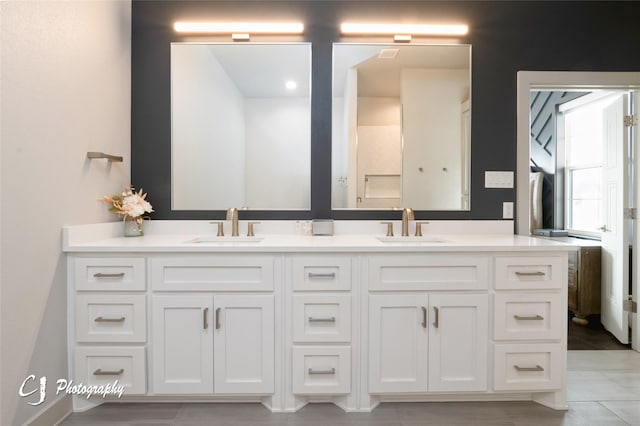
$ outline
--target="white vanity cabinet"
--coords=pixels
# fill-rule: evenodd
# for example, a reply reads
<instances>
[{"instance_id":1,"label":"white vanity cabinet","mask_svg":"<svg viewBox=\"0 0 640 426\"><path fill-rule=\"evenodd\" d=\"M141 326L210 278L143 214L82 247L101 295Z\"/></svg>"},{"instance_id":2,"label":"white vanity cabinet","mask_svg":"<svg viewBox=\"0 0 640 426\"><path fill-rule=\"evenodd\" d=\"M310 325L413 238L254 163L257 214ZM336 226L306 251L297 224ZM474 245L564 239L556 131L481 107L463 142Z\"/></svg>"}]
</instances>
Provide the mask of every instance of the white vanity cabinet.
<instances>
[{"instance_id":1,"label":"white vanity cabinet","mask_svg":"<svg viewBox=\"0 0 640 426\"><path fill-rule=\"evenodd\" d=\"M209 394L213 393L246 394L268 394L274 392L274 303L272 295L222 295L199 294L195 295L154 295L152 299L153 319L153 392L159 394Z\"/></svg>"},{"instance_id":2,"label":"white vanity cabinet","mask_svg":"<svg viewBox=\"0 0 640 426\"><path fill-rule=\"evenodd\" d=\"M244 255L240 256L218 255L150 257L152 289L152 338L153 392L157 394L270 394L274 392L275 345L274 282L274 257L270 255Z\"/></svg>"},{"instance_id":3,"label":"white vanity cabinet","mask_svg":"<svg viewBox=\"0 0 640 426\"><path fill-rule=\"evenodd\" d=\"M369 390L371 394L444 392L457 391L483 391L487 389L488 353L488 257L460 256L419 255L413 254L405 256L370 257L369 262L370 293L368 297L369 307ZM460 292L451 292L452 287Z\"/></svg>"},{"instance_id":4,"label":"white vanity cabinet","mask_svg":"<svg viewBox=\"0 0 640 426\"><path fill-rule=\"evenodd\" d=\"M292 394L310 397L317 395L343 395L351 393L352 358L352 257L348 255L329 255L322 253L315 254L292 255L287 258L288 270L287 279L292 292L286 296L290 298L291 318Z\"/></svg>"},{"instance_id":5,"label":"white vanity cabinet","mask_svg":"<svg viewBox=\"0 0 640 426\"><path fill-rule=\"evenodd\" d=\"M567 294L567 256L524 256L497 256L495 260L494 333L494 390L499 391L550 391L559 390L564 387L566 342Z\"/></svg>"},{"instance_id":6,"label":"white vanity cabinet","mask_svg":"<svg viewBox=\"0 0 640 426\"><path fill-rule=\"evenodd\" d=\"M98 386L113 383L116 379L127 395L136 395L145 394L147 390L147 374L146 351L147 331L146 272L145 261L143 257L111 255L107 256L77 256L69 259L69 306L73 308L69 325L71 370L75 382Z\"/></svg>"},{"instance_id":7,"label":"white vanity cabinet","mask_svg":"<svg viewBox=\"0 0 640 426\"><path fill-rule=\"evenodd\" d=\"M157 234L156 238L112 239L69 246L69 344L71 380L92 385L106 385L116 380L125 387L123 400L184 401L228 401L261 402L274 412L294 412L310 402L333 402L347 411L370 411L383 401L532 400L556 409L566 409L567 254L572 248L545 240L508 235L461 239L459 243L382 243L373 237L275 238L263 245L246 243L185 245L184 234L169 239ZM97 396L90 400L75 396L74 408L85 409L105 401Z\"/></svg>"}]
</instances>

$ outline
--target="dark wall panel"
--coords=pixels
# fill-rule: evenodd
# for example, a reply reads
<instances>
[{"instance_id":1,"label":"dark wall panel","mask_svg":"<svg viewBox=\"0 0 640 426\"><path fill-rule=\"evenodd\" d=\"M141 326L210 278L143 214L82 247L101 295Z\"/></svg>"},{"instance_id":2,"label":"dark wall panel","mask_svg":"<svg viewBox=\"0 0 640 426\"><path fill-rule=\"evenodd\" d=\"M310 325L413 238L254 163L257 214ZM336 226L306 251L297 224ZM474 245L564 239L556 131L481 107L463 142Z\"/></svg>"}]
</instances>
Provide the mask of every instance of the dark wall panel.
<instances>
[{"instance_id":1,"label":"dark wall panel","mask_svg":"<svg viewBox=\"0 0 640 426\"><path fill-rule=\"evenodd\" d=\"M558 106L584 95L586 93L580 92L548 91L536 91L531 93L530 113L531 129L531 142L530 146L532 169L544 173L542 200L544 228L562 228L563 218L563 205L557 205L563 201L562 172L556 167L560 157L564 162L564 155L560 156L558 151L565 148L558 144L557 124Z\"/></svg>"},{"instance_id":2,"label":"dark wall panel","mask_svg":"<svg viewBox=\"0 0 640 426\"><path fill-rule=\"evenodd\" d=\"M179 20L299 20L305 23L305 40L312 42L313 59L312 136L312 212L244 212L243 218L284 219L319 217L376 219L399 218L399 212L332 211L330 206L331 158L331 44L340 41L339 24L346 20L401 22L464 22L470 26L470 33L463 41L472 45L472 166L471 212L419 212L416 217L423 219L502 219L502 201L515 201L515 189L484 189L485 170L516 170L516 74L518 70L617 71L640 71L640 55L633 54L632 43L640 38L640 28L636 21L640 13L640 2L617 2L437 1L166 1L133 1L132 76L132 184L145 189L153 201L156 219L222 219L224 212L170 211L170 107L169 42L182 40L172 29L173 22Z\"/></svg>"}]
</instances>

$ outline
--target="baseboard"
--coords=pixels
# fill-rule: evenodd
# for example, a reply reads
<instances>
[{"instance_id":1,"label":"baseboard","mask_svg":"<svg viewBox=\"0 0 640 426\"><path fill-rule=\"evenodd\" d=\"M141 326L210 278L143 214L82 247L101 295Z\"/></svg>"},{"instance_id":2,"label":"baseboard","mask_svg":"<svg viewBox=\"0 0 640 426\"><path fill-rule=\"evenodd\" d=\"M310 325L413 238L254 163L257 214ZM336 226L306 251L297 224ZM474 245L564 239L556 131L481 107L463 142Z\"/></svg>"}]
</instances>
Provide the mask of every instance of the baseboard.
<instances>
[{"instance_id":1,"label":"baseboard","mask_svg":"<svg viewBox=\"0 0 640 426\"><path fill-rule=\"evenodd\" d=\"M56 401L48 406L25 422L23 426L45 426L58 425L73 412L73 407L71 395L67 395L65 394Z\"/></svg>"}]
</instances>

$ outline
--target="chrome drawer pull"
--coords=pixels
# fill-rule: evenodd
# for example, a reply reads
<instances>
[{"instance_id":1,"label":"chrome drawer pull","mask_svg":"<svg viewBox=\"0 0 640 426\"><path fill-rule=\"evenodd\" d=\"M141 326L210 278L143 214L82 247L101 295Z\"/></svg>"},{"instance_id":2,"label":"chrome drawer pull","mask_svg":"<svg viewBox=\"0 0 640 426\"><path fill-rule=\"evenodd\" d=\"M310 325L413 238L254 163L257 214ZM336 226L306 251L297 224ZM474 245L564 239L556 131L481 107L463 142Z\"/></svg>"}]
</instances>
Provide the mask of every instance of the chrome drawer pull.
<instances>
[{"instance_id":1,"label":"chrome drawer pull","mask_svg":"<svg viewBox=\"0 0 640 426\"><path fill-rule=\"evenodd\" d=\"M311 322L327 322L334 323L336 322L336 318L334 317L308 317L308 321Z\"/></svg>"},{"instance_id":2,"label":"chrome drawer pull","mask_svg":"<svg viewBox=\"0 0 640 426\"><path fill-rule=\"evenodd\" d=\"M121 278L125 276L125 273L123 272L119 273L95 273L93 276L96 278Z\"/></svg>"},{"instance_id":3,"label":"chrome drawer pull","mask_svg":"<svg viewBox=\"0 0 640 426\"><path fill-rule=\"evenodd\" d=\"M308 374L311 375L333 375L336 373L336 369L334 368L329 369L331 370L314 370L311 368L308 369Z\"/></svg>"},{"instance_id":4,"label":"chrome drawer pull","mask_svg":"<svg viewBox=\"0 0 640 426\"><path fill-rule=\"evenodd\" d=\"M517 271L514 273L518 276L544 276L547 274L544 272L539 272L541 271L533 272L523 272Z\"/></svg>"},{"instance_id":5,"label":"chrome drawer pull","mask_svg":"<svg viewBox=\"0 0 640 426\"><path fill-rule=\"evenodd\" d=\"M514 315L514 318L517 320L544 320L544 317L540 315L530 316L526 316Z\"/></svg>"},{"instance_id":6,"label":"chrome drawer pull","mask_svg":"<svg viewBox=\"0 0 640 426\"><path fill-rule=\"evenodd\" d=\"M203 329L206 330L208 329L208 322L207 320L208 316L208 312L209 308L207 307L205 307L203 311Z\"/></svg>"},{"instance_id":7,"label":"chrome drawer pull","mask_svg":"<svg viewBox=\"0 0 640 426\"><path fill-rule=\"evenodd\" d=\"M125 317L115 318L108 318L98 317L94 320L95 322L116 323L123 322L125 321Z\"/></svg>"},{"instance_id":8,"label":"chrome drawer pull","mask_svg":"<svg viewBox=\"0 0 640 426\"><path fill-rule=\"evenodd\" d=\"M421 306L422 312L422 324L421 322L422 327L426 329L427 327L427 308L423 306L422 308Z\"/></svg>"},{"instance_id":9,"label":"chrome drawer pull","mask_svg":"<svg viewBox=\"0 0 640 426\"><path fill-rule=\"evenodd\" d=\"M217 308L215 311L215 329L220 329L221 325L220 318L220 314L221 308Z\"/></svg>"},{"instance_id":10,"label":"chrome drawer pull","mask_svg":"<svg viewBox=\"0 0 640 426\"><path fill-rule=\"evenodd\" d=\"M517 371L522 372L540 371L544 371L544 369L542 366L538 365L537 365L534 367L521 367L517 365L514 365L514 367Z\"/></svg>"},{"instance_id":11,"label":"chrome drawer pull","mask_svg":"<svg viewBox=\"0 0 640 426\"><path fill-rule=\"evenodd\" d=\"M336 277L336 273L335 272L327 273L315 273L309 272L308 275L309 278L334 278Z\"/></svg>"},{"instance_id":12,"label":"chrome drawer pull","mask_svg":"<svg viewBox=\"0 0 640 426\"><path fill-rule=\"evenodd\" d=\"M124 369L122 369L114 371L98 369L94 371L93 375L98 376L104 376L121 375L124 373Z\"/></svg>"}]
</instances>

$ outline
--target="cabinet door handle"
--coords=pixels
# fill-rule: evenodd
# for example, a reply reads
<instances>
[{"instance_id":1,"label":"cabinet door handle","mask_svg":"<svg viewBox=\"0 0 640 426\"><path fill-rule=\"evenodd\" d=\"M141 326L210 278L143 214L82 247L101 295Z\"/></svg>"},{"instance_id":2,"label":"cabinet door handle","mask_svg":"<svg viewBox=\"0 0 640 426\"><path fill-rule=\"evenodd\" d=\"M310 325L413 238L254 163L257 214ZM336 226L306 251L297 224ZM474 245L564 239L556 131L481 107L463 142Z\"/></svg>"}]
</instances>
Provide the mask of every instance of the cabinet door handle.
<instances>
[{"instance_id":1,"label":"cabinet door handle","mask_svg":"<svg viewBox=\"0 0 640 426\"><path fill-rule=\"evenodd\" d=\"M125 276L125 273L123 272L119 273L96 273L92 275L96 278L121 278Z\"/></svg>"},{"instance_id":2,"label":"cabinet door handle","mask_svg":"<svg viewBox=\"0 0 640 426\"><path fill-rule=\"evenodd\" d=\"M308 369L308 374L311 375L333 375L336 373L336 369L334 368L329 369L325 370L315 370L311 368Z\"/></svg>"},{"instance_id":3,"label":"cabinet door handle","mask_svg":"<svg viewBox=\"0 0 640 426\"><path fill-rule=\"evenodd\" d=\"M423 306L422 308L421 306L422 312L422 324L421 322L422 327L426 329L427 327L427 308Z\"/></svg>"},{"instance_id":4,"label":"cabinet door handle","mask_svg":"<svg viewBox=\"0 0 640 426\"><path fill-rule=\"evenodd\" d=\"M205 307L203 311L203 329L206 330L208 329L208 312L209 308L207 307Z\"/></svg>"},{"instance_id":5,"label":"cabinet door handle","mask_svg":"<svg viewBox=\"0 0 640 426\"><path fill-rule=\"evenodd\" d=\"M517 365L514 365L514 367L517 371L521 372L534 371L544 371L544 369L542 366L538 365L537 365L534 367L521 367Z\"/></svg>"},{"instance_id":6,"label":"cabinet door handle","mask_svg":"<svg viewBox=\"0 0 640 426\"><path fill-rule=\"evenodd\" d=\"M220 329L221 325L220 320L220 314L221 308L217 308L215 312L215 329Z\"/></svg>"},{"instance_id":7,"label":"cabinet door handle","mask_svg":"<svg viewBox=\"0 0 640 426\"><path fill-rule=\"evenodd\" d=\"M336 277L336 273L335 272L327 273L315 273L309 272L308 275L309 278L334 278Z\"/></svg>"},{"instance_id":8,"label":"cabinet door handle","mask_svg":"<svg viewBox=\"0 0 640 426\"><path fill-rule=\"evenodd\" d=\"M311 322L327 322L334 323L336 322L336 318L334 317L308 317L308 321Z\"/></svg>"},{"instance_id":9,"label":"cabinet door handle","mask_svg":"<svg viewBox=\"0 0 640 426\"><path fill-rule=\"evenodd\" d=\"M124 369L114 370L106 370L98 369L93 372L93 375L98 376L105 376L110 375L108 376L117 375L121 375L124 373Z\"/></svg>"},{"instance_id":10,"label":"cabinet door handle","mask_svg":"<svg viewBox=\"0 0 640 426\"><path fill-rule=\"evenodd\" d=\"M544 317L540 315L530 316L526 316L514 315L514 318L517 320L544 320Z\"/></svg>"},{"instance_id":11,"label":"cabinet door handle","mask_svg":"<svg viewBox=\"0 0 640 426\"><path fill-rule=\"evenodd\" d=\"M439 311L438 307L434 307L435 315L434 322L433 324L435 328L438 328L439 326Z\"/></svg>"},{"instance_id":12,"label":"cabinet door handle","mask_svg":"<svg viewBox=\"0 0 640 426\"><path fill-rule=\"evenodd\" d=\"M125 317L115 318L108 318L98 317L94 319L94 321L100 323L100 322L111 323L116 323L123 322L125 321Z\"/></svg>"},{"instance_id":13,"label":"cabinet door handle","mask_svg":"<svg viewBox=\"0 0 640 426\"><path fill-rule=\"evenodd\" d=\"M517 271L515 272L516 276L545 276L546 274L547 273L539 271L533 272L525 272Z\"/></svg>"}]
</instances>

